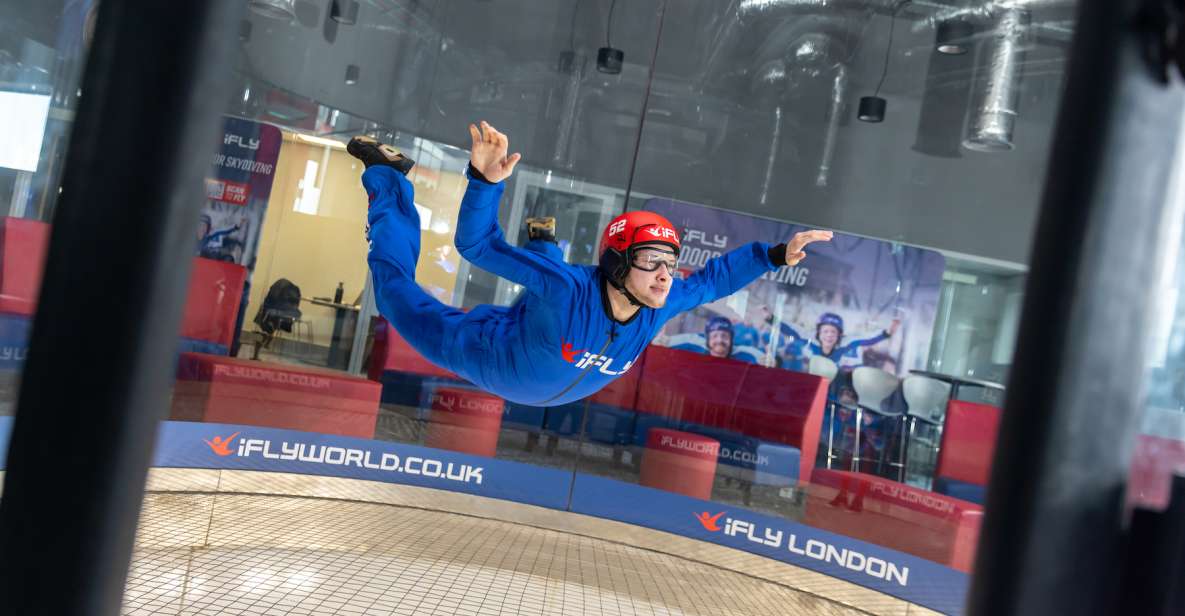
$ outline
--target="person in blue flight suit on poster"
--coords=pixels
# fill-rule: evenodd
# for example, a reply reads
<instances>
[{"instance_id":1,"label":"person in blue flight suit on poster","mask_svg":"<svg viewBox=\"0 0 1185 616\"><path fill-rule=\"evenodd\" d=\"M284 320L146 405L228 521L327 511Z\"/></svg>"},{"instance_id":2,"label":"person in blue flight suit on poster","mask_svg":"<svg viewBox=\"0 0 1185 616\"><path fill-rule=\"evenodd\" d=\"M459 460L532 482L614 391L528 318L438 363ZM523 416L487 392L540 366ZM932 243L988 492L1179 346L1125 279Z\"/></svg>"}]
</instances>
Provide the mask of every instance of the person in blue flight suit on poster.
<instances>
[{"instance_id":1,"label":"person in blue flight suit on poster","mask_svg":"<svg viewBox=\"0 0 1185 616\"><path fill-rule=\"evenodd\" d=\"M721 358L729 358L756 364L762 363L763 355L760 350L752 346L734 344L735 338L735 331L734 326L730 319L722 316L713 316L706 322L704 334L688 333L674 335L669 338L668 344L670 348L705 354Z\"/></svg>"},{"instance_id":2,"label":"person in blue flight suit on poster","mask_svg":"<svg viewBox=\"0 0 1185 616\"><path fill-rule=\"evenodd\" d=\"M892 337L896 332L900 324L900 319L894 319L888 328L869 338L851 340L843 345L844 323L842 317L835 313L828 312L821 315L816 326L816 334L813 340L803 337L791 326L784 322L780 324L779 330L785 342L782 355L789 360L805 365L805 360L812 356L820 356L831 360L838 366L842 365L845 359L857 361L860 357L860 348L875 345Z\"/></svg>"},{"instance_id":3,"label":"person in blue flight suit on poster","mask_svg":"<svg viewBox=\"0 0 1185 616\"><path fill-rule=\"evenodd\" d=\"M760 343L761 337L761 333L759 329L743 321L732 323L733 337L733 343L739 347L750 347L757 348Z\"/></svg>"},{"instance_id":4,"label":"person in blue flight suit on poster","mask_svg":"<svg viewBox=\"0 0 1185 616\"><path fill-rule=\"evenodd\" d=\"M525 299L509 307L480 305L466 312L439 302L418 286L414 276L420 249L420 226L411 183L403 176L412 164L394 149L369 137L354 137L346 148L367 167L361 178L369 200L367 237L370 244L368 257L380 312L418 352L430 361L509 401L534 406L556 406L586 397L627 372L664 324L679 313L734 293L767 272L803 261L808 243L831 240L832 232L819 230L797 233L785 244L750 243L714 259L688 279L673 279L681 243L679 231L666 219L651 212L631 211L614 218L603 232L598 266L570 265L552 256L509 245L498 225L497 214L504 183L522 156L509 154L507 137L483 121L480 128L470 125L472 146L467 189L462 201L454 241L459 253L473 264L528 289Z\"/></svg>"}]
</instances>

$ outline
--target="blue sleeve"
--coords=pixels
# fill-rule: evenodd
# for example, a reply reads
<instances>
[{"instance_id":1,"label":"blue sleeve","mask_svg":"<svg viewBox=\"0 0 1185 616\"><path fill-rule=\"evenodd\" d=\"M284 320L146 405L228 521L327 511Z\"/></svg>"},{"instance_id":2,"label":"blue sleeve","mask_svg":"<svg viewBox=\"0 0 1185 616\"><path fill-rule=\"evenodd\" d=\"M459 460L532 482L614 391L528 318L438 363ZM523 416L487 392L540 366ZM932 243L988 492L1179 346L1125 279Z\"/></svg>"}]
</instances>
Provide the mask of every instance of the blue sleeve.
<instances>
[{"instance_id":1,"label":"blue sleeve","mask_svg":"<svg viewBox=\"0 0 1185 616\"><path fill-rule=\"evenodd\" d=\"M799 339L786 344L783 348L782 352L787 355L794 355L796 356L805 354L805 348L807 345L807 341L803 339Z\"/></svg>"},{"instance_id":2,"label":"blue sleeve","mask_svg":"<svg viewBox=\"0 0 1185 616\"><path fill-rule=\"evenodd\" d=\"M478 267L522 286L544 298L562 298L575 287L571 267L550 255L513 246L508 243L497 222L498 207L504 184L491 184L471 179L461 204L454 242L461 256Z\"/></svg>"},{"instance_id":3,"label":"blue sleeve","mask_svg":"<svg viewBox=\"0 0 1185 616\"><path fill-rule=\"evenodd\" d=\"M883 331L881 333L870 338L854 340L845 345L840 355L843 356L858 357L857 350L861 347L874 345L890 337L887 332Z\"/></svg>"},{"instance_id":4,"label":"blue sleeve","mask_svg":"<svg viewBox=\"0 0 1185 616\"><path fill-rule=\"evenodd\" d=\"M685 280L676 280L667 303L670 318L679 313L733 294L766 273L777 269L768 256L769 245L761 242L752 242L708 261L704 267Z\"/></svg>"},{"instance_id":5,"label":"blue sleeve","mask_svg":"<svg viewBox=\"0 0 1185 616\"><path fill-rule=\"evenodd\" d=\"M808 341L803 337L791 326L784 322L780 323L780 332L782 336L791 339L787 344L794 343L800 343Z\"/></svg>"},{"instance_id":6,"label":"blue sleeve","mask_svg":"<svg viewBox=\"0 0 1185 616\"><path fill-rule=\"evenodd\" d=\"M738 346L751 346L756 347L759 343L759 333L757 329L744 323L734 324L734 344Z\"/></svg>"}]
</instances>

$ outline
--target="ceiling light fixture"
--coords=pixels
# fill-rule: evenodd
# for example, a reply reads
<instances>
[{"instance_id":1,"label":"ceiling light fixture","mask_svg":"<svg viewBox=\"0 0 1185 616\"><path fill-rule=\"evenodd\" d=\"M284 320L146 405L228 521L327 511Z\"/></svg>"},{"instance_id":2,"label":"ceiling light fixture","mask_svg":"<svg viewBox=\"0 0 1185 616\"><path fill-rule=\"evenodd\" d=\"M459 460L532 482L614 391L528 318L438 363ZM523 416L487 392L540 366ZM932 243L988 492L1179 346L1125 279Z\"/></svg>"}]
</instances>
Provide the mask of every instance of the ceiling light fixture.
<instances>
[{"instance_id":1,"label":"ceiling light fixture","mask_svg":"<svg viewBox=\"0 0 1185 616\"><path fill-rule=\"evenodd\" d=\"M960 18L955 18L939 22L936 28L936 48L938 52L949 55L962 55L969 51L971 44L971 39L974 34L974 29L972 23Z\"/></svg>"},{"instance_id":2,"label":"ceiling light fixture","mask_svg":"<svg viewBox=\"0 0 1185 616\"><path fill-rule=\"evenodd\" d=\"M622 69L624 57L624 52L620 49L613 48L611 41L611 31L613 23L613 16L616 3L616 0L611 1L606 29L606 46L598 49L597 62L597 68L599 72L610 74L619 74Z\"/></svg>"},{"instance_id":3,"label":"ceiling light fixture","mask_svg":"<svg viewBox=\"0 0 1185 616\"><path fill-rule=\"evenodd\" d=\"M887 107L887 101L879 96L879 92L886 78L891 54L896 19L898 11L912 0L902 0L895 5L890 17L890 25L888 39L881 76L873 95L862 97L859 103L857 118L861 121L872 123L878 123L883 121Z\"/></svg>"},{"instance_id":4,"label":"ceiling light fixture","mask_svg":"<svg viewBox=\"0 0 1185 616\"><path fill-rule=\"evenodd\" d=\"M359 8L359 3L355 0L334 0L331 2L330 13L330 18L342 25L353 25L357 23Z\"/></svg>"}]
</instances>

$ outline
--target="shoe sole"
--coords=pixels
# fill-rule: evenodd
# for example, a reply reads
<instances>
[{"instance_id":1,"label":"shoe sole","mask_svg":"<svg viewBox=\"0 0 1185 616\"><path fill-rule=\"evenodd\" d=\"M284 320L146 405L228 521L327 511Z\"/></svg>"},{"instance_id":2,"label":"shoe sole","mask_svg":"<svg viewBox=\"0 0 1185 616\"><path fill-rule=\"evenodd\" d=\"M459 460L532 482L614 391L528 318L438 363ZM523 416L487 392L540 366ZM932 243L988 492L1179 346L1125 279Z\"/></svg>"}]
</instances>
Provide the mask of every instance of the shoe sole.
<instances>
[{"instance_id":1,"label":"shoe sole","mask_svg":"<svg viewBox=\"0 0 1185 616\"><path fill-rule=\"evenodd\" d=\"M347 152L364 163L367 168L375 165L379 165L391 167L405 175L411 170L415 163L409 158L403 155L390 146L382 143L372 137L364 136L355 136L347 143Z\"/></svg>"},{"instance_id":2,"label":"shoe sole","mask_svg":"<svg viewBox=\"0 0 1185 616\"><path fill-rule=\"evenodd\" d=\"M527 218L526 222L529 240L536 240L536 239L555 242L555 230L556 222L554 217L542 217L538 218Z\"/></svg>"}]
</instances>

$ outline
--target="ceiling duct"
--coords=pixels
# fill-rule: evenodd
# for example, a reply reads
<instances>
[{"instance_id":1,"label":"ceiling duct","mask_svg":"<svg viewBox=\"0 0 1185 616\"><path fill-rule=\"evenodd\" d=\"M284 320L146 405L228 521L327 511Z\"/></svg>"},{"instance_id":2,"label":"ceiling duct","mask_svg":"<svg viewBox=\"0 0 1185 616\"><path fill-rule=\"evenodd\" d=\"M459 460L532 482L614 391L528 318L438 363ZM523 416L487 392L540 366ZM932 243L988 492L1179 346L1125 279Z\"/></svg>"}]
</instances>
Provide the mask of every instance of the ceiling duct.
<instances>
[{"instance_id":1,"label":"ceiling duct","mask_svg":"<svg viewBox=\"0 0 1185 616\"><path fill-rule=\"evenodd\" d=\"M817 171L815 185L821 188L828 186L831 167L834 155L839 126L843 117L844 104L848 87L848 70L846 65L841 64L835 66L828 112L823 150Z\"/></svg>"},{"instance_id":2,"label":"ceiling duct","mask_svg":"<svg viewBox=\"0 0 1185 616\"><path fill-rule=\"evenodd\" d=\"M963 140L963 146L971 150L987 152L1005 151L1013 149L1013 133L1018 113L1018 107L1026 44L1026 31L1031 16L1027 11L1019 9L1008 9L1001 12L989 38L984 41L981 53L987 60L986 65L982 64L980 70L985 72L986 76L976 80L976 90L973 96L967 137Z\"/></svg>"},{"instance_id":3,"label":"ceiling duct","mask_svg":"<svg viewBox=\"0 0 1185 616\"><path fill-rule=\"evenodd\" d=\"M867 18L874 14L895 15L906 20L914 20L919 28L937 28L939 23L956 19L976 25L993 24L1001 14L1011 10L1022 10L1033 16L1029 26L1034 31L1036 40L1066 44L1073 32L1067 25L1073 23L1077 0L991 0L976 2L965 0L823 0L734 0L725 22L709 49L701 89L722 76L726 67L735 61L737 52L746 38L753 36L753 29L765 24L778 24L792 17L815 16L838 20L860 17Z\"/></svg>"},{"instance_id":4,"label":"ceiling duct","mask_svg":"<svg viewBox=\"0 0 1185 616\"><path fill-rule=\"evenodd\" d=\"M248 0L248 8L253 12L267 18L289 21L295 20L296 16L295 0Z\"/></svg>"},{"instance_id":5,"label":"ceiling duct","mask_svg":"<svg viewBox=\"0 0 1185 616\"><path fill-rule=\"evenodd\" d=\"M774 106L773 124L770 131L770 139L759 200L763 206L767 202L782 142L781 138L784 121L783 97L786 89L787 71L784 59L779 58L767 62L755 74L750 90L762 105L770 104Z\"/></svg>"},{"instance_id":6,"label":"ceiling duct","mask_svg":"<svg viewBox=\"0 0 1185 616\"><path fill-rule=\"evenodd\" d=\"M700 85L701 90L715 86L727 88L737 72L730 72L754 37L765 37L750 62L741 62L741 73L749 75L751 85L772 78L768 70L769 48L784 24L800 24L813 17L828 25L831 40L845 41L860 36L873 14L896 16L917 22L917 27L934 28L954 20L971 25L986 36L982 52L987 64L975 101L964 147L980 151L1011 150L1026 43L1030 41L1065 43L1071 31L1065 24L1074 17L1076 0L991 0L980 2L961 0L746 0L734 0L728 18L709 51ZM817 179L817 185L825 185L834 145L837 114L844 102L833 98L845 95L847 55L841 61L831 58L830 70L842 65L845 70L834 72L832 112L827 125L823 158ZM793 51L786 55L783 77L788 85L802 69L796 67ZM807 50L809 42L796 41L797 50ZM805 60L817 62L808 51ZM779 102L774 108L783 111Z\"/></svg>"},{"instance_id":7,"label":"ceiling duct","mask_svg":"<svg viewBox=\"0 0 1185 616\"><path fill-rule=\"evenodd\" d=\"M889 16L897 10L901 15L937 21L959 17L972 21L984 21L1001 12L1010 9L1022 9L1038 15L1038 21L1063 22L1073 20L1077 0L990 0L977 2L966 0L872 0L740 0L735 3L735 21L747 26L763 19L780 19L793 14L832 14L843 11L869 11Z\"/></svg>"},{"instance_id":8,"label":"ceiling duct","mask_svg":"<svg viewBox=\"0 0 1185 616\"><path fill-rule=\"evenodd\" d=\"M792 30L771 34L766 50L782 48L777 56L764 62L754 74L749 88L762 107L772 103L774 107L774 123L760 200L763 205L767 200L775 169L783 130L784 117L787 100L796 93L807 90L804 86L824 78L831 79L829 103L824 140L815 182L818 187L827 187L843 107L847 92L848 76L847 60L850 56L850 47L844 36L854 29L847 23L837 24L835 19L816 18L795 21ZM784 46L780 41L788 38L792 41Z\"/></svg>"},{"instance_id":9,"label":"ceiling duct","mask_svg":"<svg viewBox=\"0 0 1185 616\"><path fill-rule=\"evenodd\" d=\"M962 142L964 138L964 120L971 101L972 80L964 78L971 71L974 60L973 54L959 55L947 54L937 51L930 54L925 85L923 89L914 143L911 149L924 155L947 158L962 158Z\"/></svg>"},{"instance_id":10,"label":"ceiling duct","mask_svg":"<svg viewBox=\"0 0 1185 616\"><path fill-rule=\"evenodd\" d=\"M576 130L583 118L584 102L581 92L581 86L584 80L587 61L584 54L573 52L563 73L565 76L562 91L560 121L553 153L552 163L570 171L574 167L573 153L573 143Z\"/></svg>"}]
</instances>

